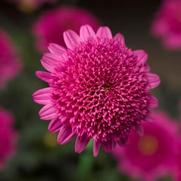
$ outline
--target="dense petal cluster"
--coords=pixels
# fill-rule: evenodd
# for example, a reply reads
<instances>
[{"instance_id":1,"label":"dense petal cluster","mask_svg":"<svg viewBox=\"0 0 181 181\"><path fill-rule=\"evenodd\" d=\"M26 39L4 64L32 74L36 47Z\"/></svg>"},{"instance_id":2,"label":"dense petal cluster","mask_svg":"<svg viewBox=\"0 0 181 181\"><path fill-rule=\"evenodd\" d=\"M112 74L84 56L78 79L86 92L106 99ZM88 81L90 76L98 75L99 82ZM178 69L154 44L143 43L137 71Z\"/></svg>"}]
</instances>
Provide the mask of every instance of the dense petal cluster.
<instances>
[{"instance_id":1,"label":"dense petal cluster","mask_svg":"<svg viewBox=\"0 0 181 181\"><path fill-rule=\"evenodd\" d=\"M18 56L15 48L8 35L2 30L0 30L0 48L1 46L0 53L0 88L4 87L4 86L7 82L8 81L12 79L20 71L21 65L19 61L19 57Z\"/></svg>"},{"instance_id":2,"label":"dense petal cluster","mask_svg":"<svg viewBox=\"0 0 181 181\"><path fill-rule=\"evenodd\" d=\"M62 7L50 10L47 12L43 13L35 23L33 26L33 32L36 37L36 40L37 48L42 51L43 50L47 50L49 43L56 43L60 45L64 45L64 41L62 36L63 32L67 30L67 29L71 29L77 32L79 31L81 25L88 24L92 26L95 30L97 28L99 23L94 15L93 15L88 11L83 9L67 6L62 6Z\"/></svg>"},{"instance_id":3,"label":"dense petal cluster","mask_svg":"<svg viewBox=\"0 0 181 181\"><path fill-rule=\"evenodd\" d=\"M73 136L76 136L75 151L80 152L84 150L90 139L94 142L93 150L95 157L97 154L101 145L105 151L110 151L117 144L121 144L125 143L131 130L136 128L140 133L142 121L147 119L151 108L157 105L157 100L150 93L150 89L154 88L158 85L160 81L157 75L150 73L150 69L146 62L147 58L147 54L142 50L138 50L134 51L126 47L123 36L119 33L113 37L109 27L100 27L96 33L89 25L85 25L80 28L80 36L71 30L64 32L64 39L67 49L55 44L50 44L49 49L50 52L45 54L41 60L42 65L49 72L38 71L37 76L48 83L49 87L36 91L33 96L36 103L45 105L40 111L40 118L46 120L51 120L49 126L49 130L58 133L58 142L61 144L67 143Z\"/></svg>"},{"instance_id":4,"label":"dense petal cluster","mask_svg":"<svg viewBox=\"0 0 181 181\"><path fill-rule=\"evenodd\" d=\"M152 31L154 35L161 38L165 47L173 49L180 49L181 47L181 1L179 0L165 0L156 15L152 26Z\"/></svg>"},{"instance_id":5,"label":"dense petal cluster","mask_svg":"<svg viewBox=\"0 0 181 181\"><path fill-rule=\"evenodd\" d=\"M124 147L116 147L113 153L115 156L119 164L119 169L124 172L128 174L134 178L140 178L146 181L154 181L158 179L158 177L164 176L168 176L168 174L172 174L175 169L175 160L177 152L178 135L177 125L164 113L152 113L151 117L153 121L149 123L144 121L143 126L144 130L144 134L141 138L133 132L130 135L127 145Z\"/></svg>"},{"instance_id":6,"label":"dense petal cluster","mask_svg":"<svg viewBox=\"0 0 181 181\"><path fill-rule=\"evenodd\" d=\"M14 129L13 128L13 118L11 114L7 111L1 108L0 109L0 143L0 169L2 169L5 165L6 161L10 158L15 151L16 145L17 135Z\"/></svg>"}]
</instances>

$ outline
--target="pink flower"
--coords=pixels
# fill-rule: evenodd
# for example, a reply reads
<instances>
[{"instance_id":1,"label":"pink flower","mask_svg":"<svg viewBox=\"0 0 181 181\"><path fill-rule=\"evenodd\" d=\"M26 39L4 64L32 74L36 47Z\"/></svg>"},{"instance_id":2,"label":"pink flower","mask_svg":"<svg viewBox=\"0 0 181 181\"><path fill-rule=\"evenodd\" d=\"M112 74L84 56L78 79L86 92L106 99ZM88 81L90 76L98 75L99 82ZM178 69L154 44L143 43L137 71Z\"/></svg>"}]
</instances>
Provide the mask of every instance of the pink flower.
<instances>
[{"instance_id":1,"label":"pink flower","mask_svg":"<svg viewBox=\"0 0 181 181\"><path fill-rule=\"evenodd\" d=\"M181 47L181 1L179 0L173 0L167 1L165 0L156 15L152 27L152 31L155 36L161 38L163 43L165 47L172 49L180 49Z\"/></svg>"},{"instance_id":2,"label":"pink flower","mask_svg":"<svg viewBox=\"0 0 181 181\"><path fill-rule=\"evenodd\" d=\"M65 31L68 29L71 29L78 32L80 28L80 26L86 24L90 24L95 30L98 26L98 22L96 18L89 12L83 9L75 8L77 7L71 7L66 6L51 10L50 10L42 15L35 23L33 27L33 32L36 36L36 40L37 48L42 51L47 50L47 46L51 43L56 43L60 45L64 45L64 41L62 36L60 35Z\"/></svg>"},{"instance_id":3,"label":"pink flower","mask_svg":"<svg viewBox=\"0 0 181 181\"><path fill-rule=\"evenodd\" d=\"M175 171L173 175L174 176L174 180L179 181L181 181L181 150L180 152L181 146L181 136L179 139L179 143L177 147L177 152L176 163L176 167Z\"/></svg>"},{"instance_id":4,"label":"pink flower","mask_svg":"<svg viewBox=\"0 0 181 181\"><path fill-rule=\"evenodd\" d=\"M41 61L42 65L49 72L38 71L37 76L44 81L48 83L49 87L36 91L33 96L36 103L45 105L39 112L41 119L47 120L51 120L49 126L49 131L58 133L58 143L64 144L71 140L73 136L77 137L75 145L75 151L79 153L83 151L90 140L94 141L93 152L95 157L98 153L101 145L105 151L110 151L117 144L125 143L130 131L136 127L140 131L141 122L147 118L152 107L156 106L157 102L155 98L150 93L150 89L154 88L158 85L160 81L157 75L150 73L150 69L146 62L147 58L147 54L142 50L138 50L134 51L126 47L123 36L119 33L113 37L109 27L100 27L96 33L88 24L80 27L80 36L70 29L63 33L65 43L67 47L66 49L56 44L50 44L49 49L50 53L45 53Z\"/></svg>"},{"instance_id":5,"label":"pink flower","mask_svg":"<svg viewBox=\"0 0 181 181\"><path fill-rule=\"evenodd\" d=\"M6 83L17 75L17 73L19 73L21 66L19 60L19 58L15 49L15 47L11 41L9 37L4 31L0 30L0 65L0 88L4 87Z\"/></svg>"},{"instance_id":6,"label":"pink flower","mask_svg":"<svg viewBox=\"0 0 181 181\"><path fill-rule=\"evenodd\" d=\"M13 128L13 120L14 122L12 115L7 111L2 108L0 108L0 142L0 169L4 168L5 164L9 159L15 151L16 145L17 135L14 129Z\"/></svg>"},{"instance_id":7,"label":"pink flower","mask_svg":"<svg viewBox=\"0 0 181 181\"><path fill-rule=\"evenodd\" d=\"M171 174L175 167L175 161L177 141L177 126L166 114L162 113L152 113L153 122L144 122L143 126L144 130L144 135L141 137L137 135L137 134L133 132L131 133L127 144L124 148L122 147L117 147L113 152L118 161L119 165L119 169L128 174L134 178L140 178L146 181L155 181L159 177L164 176L168 174Z\"/></svg>"}]
</instances>

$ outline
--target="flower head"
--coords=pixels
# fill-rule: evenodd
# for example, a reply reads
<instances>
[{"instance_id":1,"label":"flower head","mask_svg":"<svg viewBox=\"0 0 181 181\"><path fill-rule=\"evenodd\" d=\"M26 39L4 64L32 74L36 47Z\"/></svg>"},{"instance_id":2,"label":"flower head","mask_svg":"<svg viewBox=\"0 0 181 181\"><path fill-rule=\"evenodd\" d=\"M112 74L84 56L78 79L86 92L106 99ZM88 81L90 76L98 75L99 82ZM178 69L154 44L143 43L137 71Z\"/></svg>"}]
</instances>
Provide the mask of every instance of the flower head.
<instances>
[{"instance_id":1,"label":"flower head","mask_svg":"<svg viewBox=\"0 0 181 181\"><path fill-rule=\"evenodd\" d=\"M158 177L166 175L170 173L171 174L175 167L175 161L177 141L177 126L166 114L162 113L152 113L153 122L147 123L149 122L144 122L143 125L144 130L144 134L141 138L133 132L131 133L127 144L124 148L122 147L117 147L113 152L117 159L119 163L119 168L126 173L133 177L137 178L141 178L146 181L152 181L157 179Z\"/></svg>"},{"instance_id":2,"label":"flower head","mask_svg":"<svg viewBox=\"0 0 181 181\"><path fill-rule=\"evenodd\" d=\"M152 31L154 35L161 38L165 47L173 49L180 49L181 47L181 1L179 0L169 0L167 1L165 0L156 15L152 26Z\"/></svg>"},{"instance_id":3,"label":"flower head","mask_svg":"<svg viewBox=\"0 0 181 181\"><path fill-rule=\"evenodd\" d=\"M64 41L62 37L61 38L61 34L68 29L71 29L78 32L80 28L80 26L86 24L90 24L94 29L98 27L98 22L96 18L91 13L86 10L78 8L66 6L62 6L64 7L57 8L44 13L35 23L33 27L33 33L34 33L36 37L37 47L39 50L47 50L47 46L51 43L56 43L60 45L64 45Z\"/></svg>"},{"instance_id":4,"label":"flower head","mask_svg":"<svg viewBox=\"0 0 181 181\"><path fill-rule=\"evenodd\" d=\"M10 80L20 71L21 65L19 61L19 58L16 51L15 47L12 43L9 37L4 31L0 30L0 48L1 46L0 53L0 88L4 87L5 84Z\"/></svg>"},{"instance_id":5,"label":"flower head","mask_svg":"<svg viewBox=\"0 0 181 181\"><path fill-rule=\"evenodd\" d=\"M61 144L67 143L73 136L76 136L75 151L80 152L84 150L90 139L94 142L93 150L95 157L97 154L101 145L105 151L110 151L117 144L121 144L125 143L130 131L136 127L140 131L141 122L147 119L150 109L155 106L157 102L155 98L151 96L149 90L155 87L159 84L159 79L157 75L150 73L150 70L146 62L147 58L147 54L141 50L133 51L125 46L124 40L123 36L119 33L113 37L109 27L100 27L96 33L89 25L85 25L80 28L80 36L71 30L64 32L64 40L67 47L66 49L56 44L50 44L49 49L50 52L45 54L41 61L42 65L48 72L37 71L37 76L48 83L49 87L36 91L33 96L36 103L45 105L40 111L40 118L46 120L51 120L49 126L49 130L53 132L58 132L58 142Z\"/></svg>"},{"instance_id":6,"label":"flower head","mask_svg":"<svg viewBox=\"0 0 181 181\"><path fill-rule=\"evenodd\" d=\"M16 144L17 135L14 129L13 128L13 118L11 114L5 110L1 108L0 109L0 143L0 168L1 170L4 166L7 160L11 157L15 150Z\"/></svg>"}]
</instances>

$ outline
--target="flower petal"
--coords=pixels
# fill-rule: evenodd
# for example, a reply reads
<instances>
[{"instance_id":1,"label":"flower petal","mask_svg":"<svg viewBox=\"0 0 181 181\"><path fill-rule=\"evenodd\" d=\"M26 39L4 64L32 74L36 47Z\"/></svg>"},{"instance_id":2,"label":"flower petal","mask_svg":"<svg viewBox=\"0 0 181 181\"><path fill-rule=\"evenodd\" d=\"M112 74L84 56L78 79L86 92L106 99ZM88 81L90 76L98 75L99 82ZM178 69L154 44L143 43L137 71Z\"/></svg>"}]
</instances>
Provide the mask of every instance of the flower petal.
<instances>
[{"instance_id":1,"label":"flower petal","mask_svg":"<svg viewBox=\"0 0 181 181\"><path fill-rule=\"evenodd\" d=\"M150 104L151 108L155 108L158 107L158 99L156 97L152 96L150 98Z\"/></svg>"},{"instance_id":2,"label":"flower petal","mask_svg":"<svg viewBox=\"0 0 181 181\"><path fill-rule=\"evenodd\" d=\"M65 144L71 140L74 135L74 133L72 131L71 127L66 125L65 125L61 127L58 134L57 140L59 144Z\"/></svg>"},{"instance_id":3,"label":"flower petal","mask_svg":"<svg viewBox=\"0 0 181 181\"><path fill-rule=\"evenodd\" d=\"M36 103L45 105L50 103L51 89L52 88L42 88L44 89L40 89L33 93L33 98Z\"/></svg>"},{"instance_id":4,"label":"flower petal","mask_svg":"<svg viewBox=\"0 0 181 181\"><path fill-rule=\"evenodd\" d=\"M58 56L57 58L57 56L50 53L47 53L42 57L41 62L42 66L48 71L50 72L54 72L54 70L56 66L58 63L57 62L59 58Z\"/></svg>"},{"instance_id":5,"label":"flower petal","mask_svg":"<svg viewBox=\"0 0 181 181\"><path fill-rule=\"evenodd\" d=\"M63 33L64 41L66 45L69 49L74 49L80 42L80 37L76 34L78 33L73 32L75 31L69 30Z\"/></svg>"},{"instance_id":6,"label":"flower petal","mask_svg":"<svg viewBox=\"0 0 181 181\"><path fill-rule=\"evenodd\" d=\"M146 74L148 75L148 79L149 83L148 88L151 89L155 88L156 87L160 84L160 79L158 75L151 73Z\"/></svg>"},{"instance_id":7,"label":"flower petal","mask_svg":"<svg viewBox=\"0 0 181 181\"><path fill-rule=\"evenodd\" d=\"M96 37L96 35L94 31L91 26L87 25L83 25L85 26L81 26L80 31L80 36L81 40L86 41L91 37L94 38Z\"/></svg>"},{"instance_id":8,"label":"flower petal","mask_svg":"<svg viewBox=\"0 0 181 181\"><path fill-rule=\"evenodd\" d=\"M124 37L121 33L117 33L114 37L114 41L115 40L121 44L121 45L125 45L125 41Z\"/></svg>"},{"instance_id":9,"label":"flower petal","mask_svg":"<svg viewBox=\"0 0 181 181\"><path fill-rule=\"evenodd\" d=\"M66 49L57 44L53 43L49 44L48 48L50 52L58 55L64 54L66 51Z\"/></svg>"},{"instance_id":10,"label":"flower petal","mask_svg":"<svg viewBox=\"0 0 181 181\"><path fill-rule=\"evenodd\" d=\"M84 135L80 137L79 135L76 139L75 146L75 152L80 153L84 150L85 150L86 147L89 141L89 140L85 134Z\"/></svg>"},{"instance_id":11,"label":"flower petal","mask_svg":"<svg viewBox=\"0 0 181 181\"><path fill-rule=\"evenodd\" d=\"M39 112L40 118L40 119L47 120L55 119L57 116L57 114L55 108L50 104L45 105Z\"/></svg>"},{"instance_id":12,"label":"flower petal","mask_svg":"<svg viewBox=\"0 0 181 181\"><path fill-rule=\"evenodd\" d=\"M36 71L36 76L40 79L48 83L51 81L52 77L50 73L49 72L41 71Z\"/></svg>"},{"instance_id":13,"label":"flower petal","mask_svg":"<svg viewBox=\"0 0 181 181\"><path fill-rule=\"evenodd\" d=\"M93 153L94 157L98 156L101 145L101 143L95 140L94 139L93 148Z\"/></svg>"},{"instance_id":14,"label":"flower petal","mask_svg":"<svg viewBox=\"0 0 181 181\"><path fill-rule=\"evenodd\" d=\"M112 38L112 34L110 29L107 27L100 27L97 32L97 37L102 38L106 38L111 39Z\"/></svg>"},{"instance_id":15,"label":"flower petal","mask_svg":"<svg viewBox=\"0 0 181 181\"><path fill-rule=\"evenodd\" d=\"M55 132L59 131L61 126L62 126L62 123L60 119L58 118L56 119L51 121L48 126L48 130L51 132Z\"/></svg>"},{"instance_id":16,"label":"flower petal","mask_svg":"<svg viewBox=\"0 0 181 181\"><path fill-rule=\"evenodd\" d=\"M51 93L52 89L53 88L48 87L47 88L43 88L38 90L34 93L35 95L35 93L38 94Z\"/></svg>"},{"instance_id":17,"label":"flower petal","mask_svg":"<svg viewBox=\"0 0 181 181\"><path fill-rule=\"evenodd\" d=\"M138 58L138 62L141 64L143 64L147 61L148 57L147 53L145 51L141 50L137 50L135 51L134 52L134 53L137 57Z\"/></svg>"}]
</instances>

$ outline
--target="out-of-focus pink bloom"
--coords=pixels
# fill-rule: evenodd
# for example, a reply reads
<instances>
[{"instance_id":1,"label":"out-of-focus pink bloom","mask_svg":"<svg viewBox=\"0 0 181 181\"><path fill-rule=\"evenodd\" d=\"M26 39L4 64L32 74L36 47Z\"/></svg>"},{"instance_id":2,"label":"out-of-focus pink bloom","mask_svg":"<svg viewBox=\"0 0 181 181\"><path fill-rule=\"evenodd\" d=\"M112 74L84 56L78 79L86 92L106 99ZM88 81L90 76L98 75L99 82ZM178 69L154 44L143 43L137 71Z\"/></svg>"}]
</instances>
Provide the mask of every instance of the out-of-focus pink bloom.
<instances>
[{"instance_id":1,"label":"out-of-focus pink bloom","mask_svg":"<svg viewBox=\"0 0 181 181\"><path fill-rule=\"evenodd\" d=\"M156 14L154 21L152 25L152 31L154 35L161 38L163 43L166 48L175 49L181 49L181 0L164 0L159 10Z\"/></svg>"},{"instance_id":2,"label":"out-of-focus pink bloom","mask_svg":"<svg viewBox=\"0 0 181 181\"><path fill-rule=\"evenodd\" d=\"M21 10L26 12L30 12L36 9L42 5L48 3L53 3L57 1L58 0L6 0L9 2L16 4Z\"/></svg>"},{"instance_id":3,"label":"out-of-focus pink bloom","mask_svg":"<svg viewBox=\"0 0 181 181\"><path fill-rule=\"evenodd\" d=\"M180 135L179 134L178 141L179 143L177 145L177 152L176 161L176 165L175 169L173 173L173 180L177 181L181 181L181 125L179 122L178 127L179 131ZM178 105L178 109L180 114L179 113L180 122L181 120L181 100L180 100Z\"/></svg>"},{"instance_id":4,"label":"out-of-focus pink bloom","mask_svg":"<svg viewBox=\"0 0 181 181\"><path fill-rule=\"evenodd\" d=\"M5 164L14 153L16 148L16 145L17 135L14 129L13 128L13 120L14 122L12 115L7 111L0 107L0 169L3 169L5 165Z\"/></svg>"},{"instance_id":5,"label":"out-of-focus pink bloom","mask_svg":"<svg viewBox=\"0 0 181 181\"><path fill-rule=\"evenodd\" d=\"M87 24L92 25L93 29L97 29L99 23L98 22L95 16L88 11L84 9L73 7L63 6L65 7L62 7L45 12L35 23L33 27L33 31L36 37L37 48L40 50L47 50L47 46L51 43L56 43L60 45L65 45L63 39L62 35L64 31L68 30L66 29L71 29L77 32L79 31L81 25Z\"/></svg>"},{"instance_id":6,"label":"out-of-focus pink bloom","mask_svg":"<svg viewBox=\"0 0 181 181\"><path fill-rule=\"evenodd\" d=\"M181 148L181 137L179 137L179 142L177 146L177 154L176 158L175 162L176 160L176 165L175 169L173 173L173 180L177 181L181 181L181 150L180 152Z\"/></svg>"},{"instance_id":7,"label":"out-of-focus pink bloom","mask_svg":"<svg viewBox=\"0 0 181 181\"><path fill-rule=\"evenodd\" d=\"M139 131L143 120L148 118L150 110L157 105L157 101L155 97L151 96L150 90L158 86L160 82L159 78L156 74L150 73L150 69L147 63L147 54L142 50L138 50L134 51L126 47L123 36L119 33L113 36L109 27L101 27L95 32L90 25L81 26L79 35L72 30L68 30L63 33L65 43L68 48L64 48L56 44L50 44L49 49L49 53L45 53L41 60L42 65L49 72L38 71L37 76L44 81L48 83L48 87L37 91L33 94L34 101L45 106L39 112L41 119L46 120L51 120L49 126L49 130L58 133L58 143L64 144L71 140L74 135L76 138L75 151L79 153L85 149L89 141L92 139L94 143L93 149L94 157L98 154L100 146L106 151L111 151L113 147L118 144L124 144L131 130L135 128Z\"/></svg>"},{"instance_id":8,"label":"out-of-focus pink bloom","mask_svg":"<svg viewBox=\"0 0 181 181\"><path fill-rule=\"evenodd\" d=\"M0 30L0 88L3 88L6 83L17 75L17 72L18 74L21 68L21 65L17 53L16 49L14 45L11 41L8 35L2 30Z\"/></svg>"},{"instance_id":9,"label":"out-of-focus pink bloom","mask_svg":"<svg viewBox=\"0 0 181 181\"><path fill-rule=\"evenodd\" d=\"M134 132L132 132L129 138L127 145L124 147L117 147L113 153L118 161L120 170L134 178L140 178L146 181L155 181L159 177L169 174L171 174L175 167L175 158L177 151L177 128L176 123L163 113L153 113L152 116L153 122L145 122L143 125L144 131L144 135L140 137Z\"/></svg>"}]
</instances>

